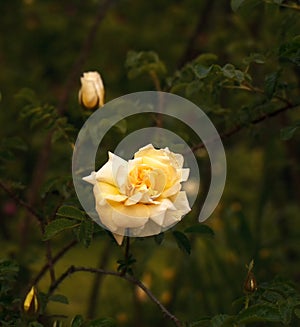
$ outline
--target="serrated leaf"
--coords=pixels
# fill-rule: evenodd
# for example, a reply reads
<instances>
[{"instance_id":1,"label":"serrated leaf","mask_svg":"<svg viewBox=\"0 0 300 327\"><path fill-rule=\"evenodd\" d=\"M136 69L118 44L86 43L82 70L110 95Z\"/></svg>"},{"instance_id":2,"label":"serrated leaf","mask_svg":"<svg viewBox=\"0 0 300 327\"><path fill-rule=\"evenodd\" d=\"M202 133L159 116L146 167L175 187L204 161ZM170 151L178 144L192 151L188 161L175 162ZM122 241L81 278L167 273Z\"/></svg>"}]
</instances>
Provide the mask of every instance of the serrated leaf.
<instances>
[{"instance_id":1,"label":"serrated leaf","mask_svg":"<svg viewBox=\"0 0 300 327\"><path fill-rule=\"evenodd\" d=\"M49 301L57 302L65 304L69 304L69 302L66 296L59 294L53 294L55 295L51 295L49 298Z\"/></svg>"},{"instance_id":2,"label":"serrated leaf","mask_svg":"<svg viewBox=\"0 0 300 327\"><path fill-rule=\"evenodd\" d=\"M57 212L56 215L64 217L66 217L74 219L81 221L85 218L85 214L79 209L73 206L64 205L60 207Z\"/></svg>"},{"instance_id":3,"label":"serrated leaf","mask_svg":"<svg viewBox=\"0 0 300 327\"><path fill-rule=\"evenodd\" d=\"M232 10L236 12L241 6L245 1L246 0L231 0L231 6Z\"/></svg>"},{"instance_id":4,"label":"serrated leaf","mask_svg":"<svg viewBox=\"0 0 300 327\"><path fill-rule=\"evenodd\" d=\"M72 319L70 327L79 327L83 326L84 321L82 316L81 315L77 315Z\"/></svg>"},{"instance_id":5,"label":"serrated leaf","mask_svg":"<svg viewBox=\"0 0 300 327\"><path fill-rule=\"evenodd\" d=\"M184 230L185 233L195 233L199 234L206 235L213 237L215 235L213 230L208 226L203 224L198 224L189 227Z\"/></svg>"},{"instance_id":6,"label":"serrated leaf","mask_svg":"<svg viewBox=\"0 0 300 327\"><path fill-rule=\"evenodd\" d=\"M185 234L179 231L173 231L173 235L176 241L179 248L184 252L188 254L192 253L191 252L191 245L189 240Z\"/></svg>"},{"instance_id":7,"label":"serrated leaf","mask_svg":"<svg viewBox=\"0 0 300 327\"><path fill-rule=\"evenodd\" d=\"M62 219L57 219L51 222L46 226L43 240L48 240L52 238L62 231L73 228L80 225L79 224L79 223L73 220L66 219L64 218L60 218Z\"/></svg>"},{"instance_id":8,"label":"serrated leaf","mask_svg":"<svg viewBox=\"0 0 300 327\"><path fill-rule=\"evenodd\" d=\"M265 304L262 303L251 306L238 314L237 321L238 323L242 323L265 322L279 322L281 321L281 317L278 309L276 306L269 304Z\"/></svg>"},{"instance_id":9,"label":"serrated leaf","mask_svg":"<svg viewBox=\"0 0 300 327\"><path fill-rule=\"evenodd\" d=\"M113 320L109 318L101 318L103 319L98 319L94 320L87 324L87 327L114 327L116 326L114 320Z\"/></svg>"}]
</instances>

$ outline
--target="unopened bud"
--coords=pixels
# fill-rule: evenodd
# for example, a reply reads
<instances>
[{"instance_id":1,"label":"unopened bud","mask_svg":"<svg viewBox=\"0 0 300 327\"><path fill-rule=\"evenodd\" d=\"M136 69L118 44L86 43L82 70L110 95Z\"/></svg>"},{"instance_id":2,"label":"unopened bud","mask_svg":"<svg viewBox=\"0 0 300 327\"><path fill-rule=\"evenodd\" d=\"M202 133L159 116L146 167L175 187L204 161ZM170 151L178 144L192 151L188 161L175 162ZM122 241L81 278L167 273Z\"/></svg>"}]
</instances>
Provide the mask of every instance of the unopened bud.
<instances>
[{"instance_id":1,"label":"unopened bud","mask_svg":"<svg viewBox=\"0 0 300 327\"><path fill-rule=\"evenodd\" d=\"M251 272L250 271L247 275L246 279L244 283L244 291L247 293L252 293L256 291L257 289L257 282L255 277L253 273Z\"/></svg>"},{"instance_id":2,"label":"unopened bud","mask_svg":"<svg viewBox=\"0 0 300 327\"><path fill-rule=\"evenodd\" d=\"M247 265L248 270L246 278L244 284L244 291L247 293L252 293L256 291L257 289L257 282L255 277L252 271L254 266L254 261L252 260L249 265L248 267Z\"/></svg>"},{"instance_id":3,"label":"unopened bud","mask_svg":"<svg viewBox=\"0 0 300 327\"><path fill-rule=\"evenodd\" d=\"M104 92L105 94L103 82L99 73L95 71L93 72L89 72L83 73L83 77L81 77L81 88L78 95L79 99L79 103L87 109L95 109L104 105Z\"/></svg>"},{"instance_id":4,"label":"unopened bud","mask_svg":"<svg viewBox=\"0 0 300 327\"><path fill-rule=\"evenodd\" d=\"M39 304L38 300L37 291L35 287L33 285L32 287L28 293L27 294L24 301L23 306L24 312L29 315L34 315L38 313L39 309Z\"/></svg>"}]
</instances>

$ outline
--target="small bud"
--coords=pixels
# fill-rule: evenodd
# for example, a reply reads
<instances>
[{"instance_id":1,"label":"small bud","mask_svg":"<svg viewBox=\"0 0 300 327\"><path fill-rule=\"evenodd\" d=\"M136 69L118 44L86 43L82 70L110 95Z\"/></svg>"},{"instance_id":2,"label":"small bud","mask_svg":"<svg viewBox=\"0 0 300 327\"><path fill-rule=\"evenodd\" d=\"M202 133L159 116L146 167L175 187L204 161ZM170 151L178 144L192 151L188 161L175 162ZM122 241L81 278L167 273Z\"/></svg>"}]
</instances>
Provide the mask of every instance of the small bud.
<instances>
[{"instance_id":1,"label":"small bud","mask_svg":"<svg viewBox=\"0 0 300 327\"><path fill-rule=\"evenodd\" d=\"M78 95L79 103L87 109L95 109L104 105L104 87L103 82L99 73L95 71L93 72L89 72L83 73L83 77L81 77L81 88Z\"/></svg>"},{"instance_id":2,"label":"small bud","mask_svg":"<svg viewBox=\"0 0 300 327\"><path fill-rule=\"evenodd\" d=\"M244 283L244 291L247 293L252 293L256 291L257 289L257 282L255 277L253 273L251 272L250 271L247 275L246 279Z\"/></svg>"},{"instance_id":3,"label":"small bud","mask_svg":"<svg viewBox=\"0 0 300 327\"><path fill-rule=\"evenodd\" d=\"M244 292L248 293L252 293L256 291L257 289L257 282L255 277L252 271L254 266L254 261L252 260L248 266L246 266L248 269L247 275L244 284Z\"/></svg>"},{"instance_id":4,"label":"small bud","mask_svg":"<svg viewBox=\"0 0 300 327\"><path fill-rule=\"evenodd\" d=\"M39 306L37 292L36 288L33 285L32 287L28 293L27 294L24 301L23 306L24 312L29 315L33 315L37 314L39 310Z\"/></svg>"}]
</instances>

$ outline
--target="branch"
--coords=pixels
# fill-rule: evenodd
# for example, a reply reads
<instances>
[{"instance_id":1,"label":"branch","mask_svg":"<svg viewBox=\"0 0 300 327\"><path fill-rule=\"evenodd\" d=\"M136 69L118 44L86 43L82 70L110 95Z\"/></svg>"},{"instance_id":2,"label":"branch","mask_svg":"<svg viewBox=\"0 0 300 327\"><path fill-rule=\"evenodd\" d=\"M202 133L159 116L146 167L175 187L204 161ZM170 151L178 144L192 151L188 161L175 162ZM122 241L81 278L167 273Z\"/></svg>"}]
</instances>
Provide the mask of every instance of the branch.
<instances>
[{"instance_id":1,"label":"branch","mask_svg":"<svg viewBox=\"0 0 300 327\"><path fill-rule=\"evenodd\" d=\"M49 289L48 296L52 294L65 279L76 272L87 272L107 275L114 276L124 279L142 289L147 295L159 308L166 317L172 321L178 327L182 327L182 325L178 318L171 314L153 294L140 280L130 275L126 274L124 275L121 273L113 271L107 271L103 269L70 266L56 281Z\"/></svg>"},{"instance_id":2,"label":"branch","mask_svg":"<svg viewBox=\"0 0 300 327\"><path fill-rule=\"evenodd\" d=\"M52 259L52 265L53 265L67 252L74 246L79 242L77 240L73 240L57 253ZM32 286L37 284L45 274L48 270L50 267L49 262L47 262L42 268L35 278L33 280L31 284L32 284Z\"/></svg>"},{"instance_id":3,"label":"branch","mask_svg":"<svg viewBox=\"0 0 300 327\"><path fill-rule=\"evenodd\" d=\"M261 116L254 119L250 122L249 121L249 125L255 125L260 123L268 119L276 116L288 110L296 109L300 107L300 104L294 104L296 105L291 104L287 104L287 105L274 111L270 113L267 113ZM220 134L221 140L226 139L242 130L243 128L248 126L248 124L240 124L242 125L238 125L232 129L224 133ZM197 150L205 147L203 143L199 143L190 149L194 152Z\"/></svg>"},{"instance_id":4,"label":"branch","mask_svg":"<svg viewBox=\"0 0 300 327\"><path fill-rule=\"evenodd\" d=\"M37 219L40 224L41 224L43 220L41 216L33 209L33 207L26 202L21 199L14 193L5 185L0 181L0 187L14 200L21 206L25 208L29 213Z\"/></svg>"}]
</instances>

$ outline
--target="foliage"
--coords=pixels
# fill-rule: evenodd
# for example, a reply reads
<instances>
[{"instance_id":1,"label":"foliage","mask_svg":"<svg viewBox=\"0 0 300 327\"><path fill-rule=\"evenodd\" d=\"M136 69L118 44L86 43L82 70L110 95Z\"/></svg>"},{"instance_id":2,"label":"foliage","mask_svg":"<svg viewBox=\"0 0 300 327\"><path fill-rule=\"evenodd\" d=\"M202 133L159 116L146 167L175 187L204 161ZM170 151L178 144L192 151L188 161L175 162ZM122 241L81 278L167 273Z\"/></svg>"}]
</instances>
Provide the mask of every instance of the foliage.
<instances>
[{"instance_id":1,"label":"foliage","mask_svg":"<svg viewBox=\"0 0 300 327\"><path fill-rule=\"evenodd\" d=\"M300 175L299 171L300 43L299 1L258 0L184 1L121 2L115 1L13 1L0 3L2 36L0 43L1 81L0 104L1 139L0 146L1 231L0 238L3 259L0 263L0 326L68 326L72 327L153 326L296 326L300 319L299 268L299 217ZM177 132L192 149L199 164L201 175L201 190L190 214L172 229L151 237L126 240L120 248L112 234L101 227L83 211L77 199L70 174L72 153L77 133L92 112L85 112L77 103L80 74L88 70L99 70L104 80L107 101L126 93L144 90L158 90L177 94L190 100L203 109L215 125L224 143L228 164L227 186L219 206L206 224L198 224L197 218L210 183L210 165L207 154L200 141L187 126L166 117L161 121L152 116L130 118L120 122L110 130L100 147L110 151L132 131L145 126L159 126ZM255 263L247 272L243 266L253 258ZM252 286L243 289L243 281L251 278ZM102 155L99 162L106 162Z\"/></svg>"}]
</instances>

